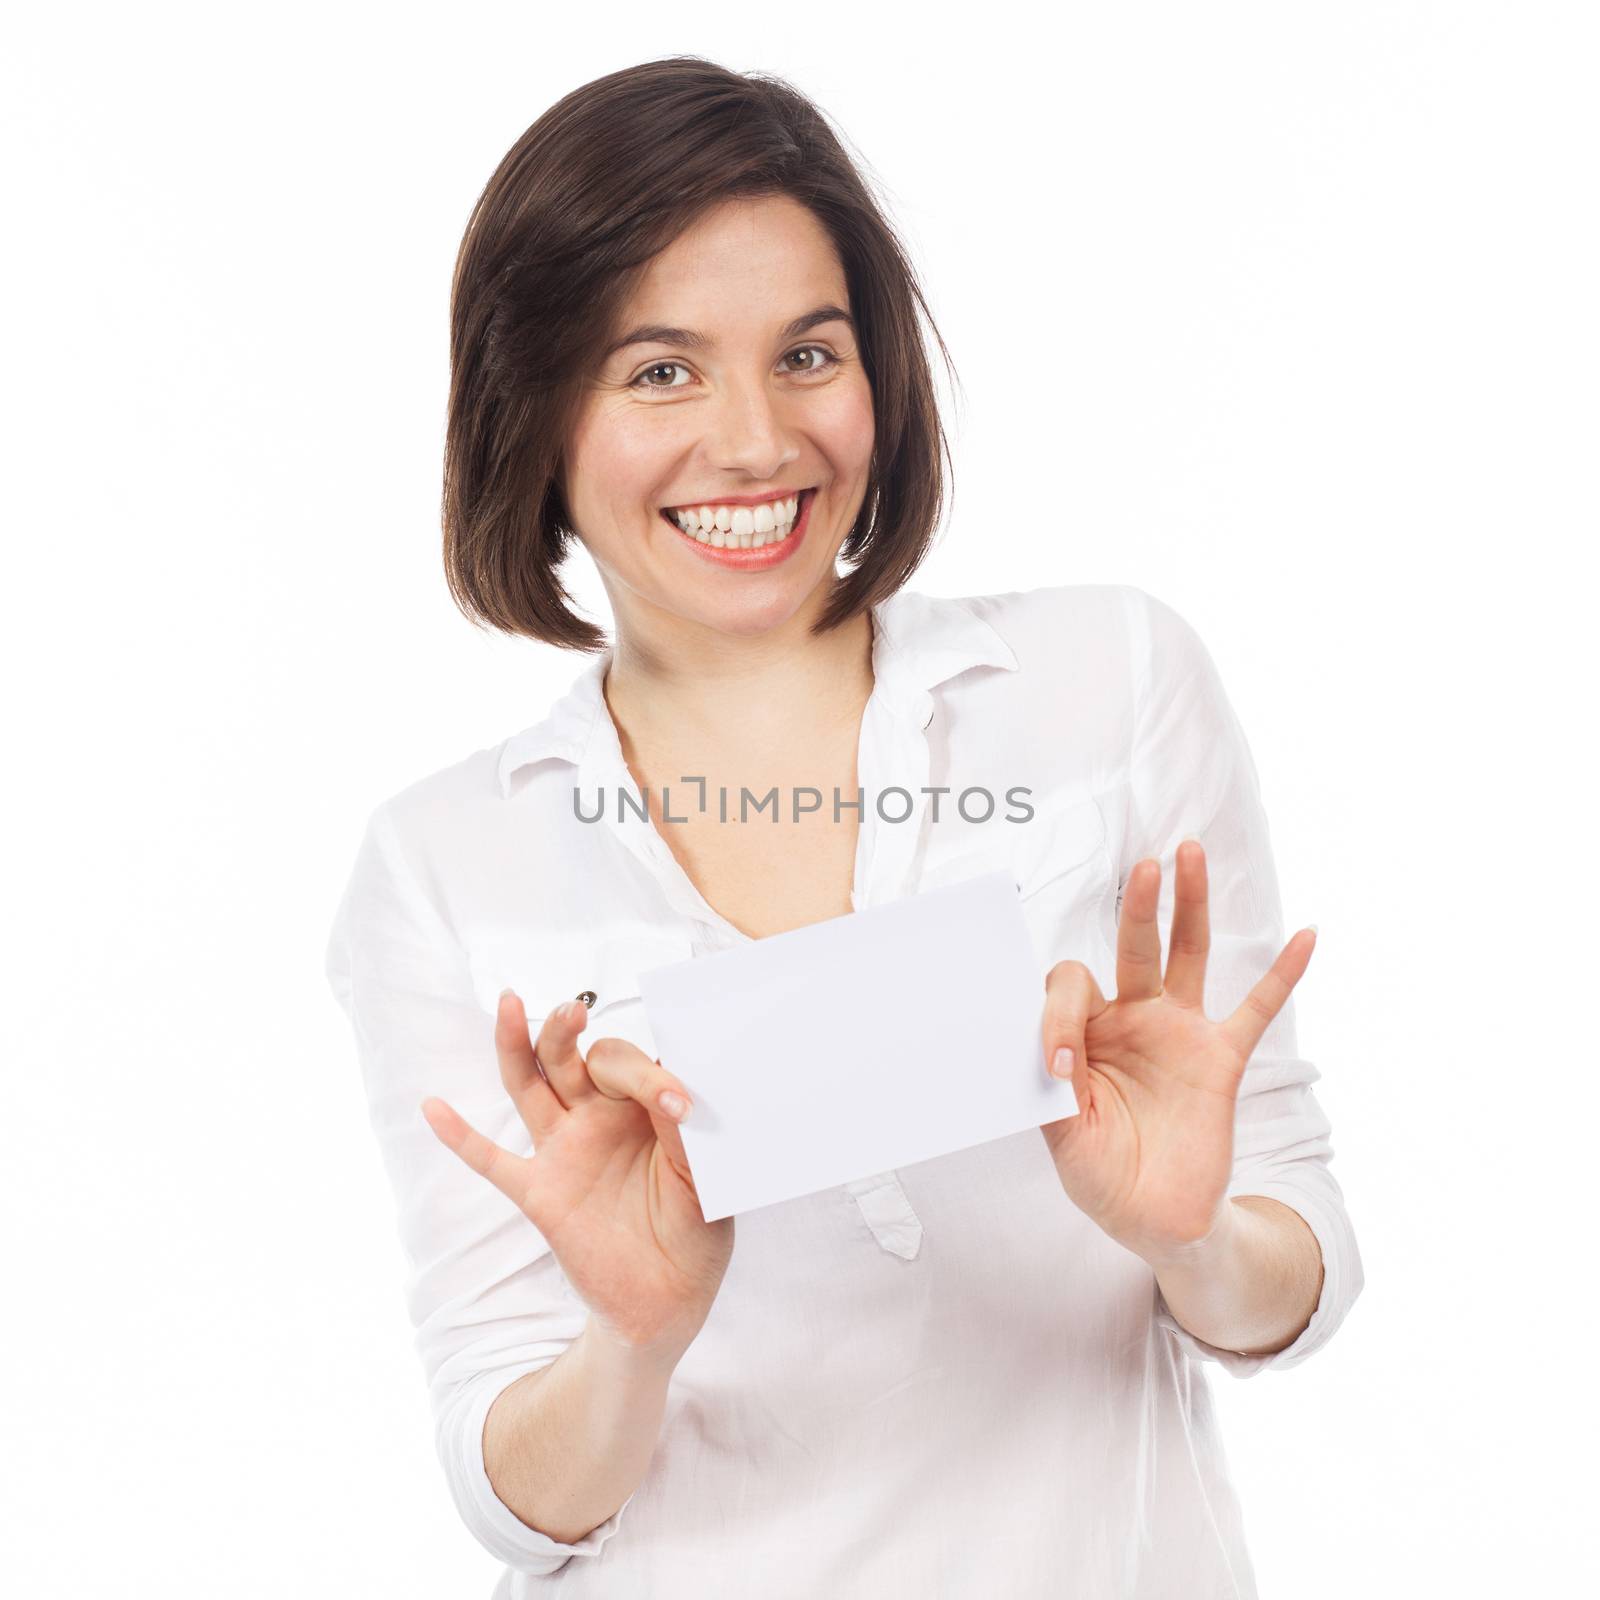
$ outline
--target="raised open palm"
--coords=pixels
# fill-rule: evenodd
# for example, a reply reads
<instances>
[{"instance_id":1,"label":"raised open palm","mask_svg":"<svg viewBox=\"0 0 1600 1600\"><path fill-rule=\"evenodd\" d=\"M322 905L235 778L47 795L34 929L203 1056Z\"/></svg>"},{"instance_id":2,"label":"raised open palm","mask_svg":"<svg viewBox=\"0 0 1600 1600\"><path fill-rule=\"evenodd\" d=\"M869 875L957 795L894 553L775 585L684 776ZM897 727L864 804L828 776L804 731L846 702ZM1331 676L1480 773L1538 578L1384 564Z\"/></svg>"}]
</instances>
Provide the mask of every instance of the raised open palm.
<instances>
[{"instance_id":1,"label":"raised open palm","mask_svg":"<svg viewBox=\"0 0 1600 1600\"><path fill-rule=\"evenodd\" d=\"M1160 862L1150 858L1137 863L1126 886L1118 932L1116 998L1107 1002L1089 969L1076 960L1057 963L1048 976L1043 1040L1048 1061L1063 1047L1073 1050L1071 1077L1080 1112L1041 1128L1067 1195L1110 1236L1147 1259L1172 1256L1204 1241L1223 1219L1233 1160L1233 1130L1240 1081L1259 1040L1307 968L1315 941L1314 929L1298 931L1230 1017L1211 1022L1203 1011L1203 989L1210 938L1205 850L1191 839L1178 846L1171 946L1164 980L1159 926Z\"/></svg>"}]
</instances>

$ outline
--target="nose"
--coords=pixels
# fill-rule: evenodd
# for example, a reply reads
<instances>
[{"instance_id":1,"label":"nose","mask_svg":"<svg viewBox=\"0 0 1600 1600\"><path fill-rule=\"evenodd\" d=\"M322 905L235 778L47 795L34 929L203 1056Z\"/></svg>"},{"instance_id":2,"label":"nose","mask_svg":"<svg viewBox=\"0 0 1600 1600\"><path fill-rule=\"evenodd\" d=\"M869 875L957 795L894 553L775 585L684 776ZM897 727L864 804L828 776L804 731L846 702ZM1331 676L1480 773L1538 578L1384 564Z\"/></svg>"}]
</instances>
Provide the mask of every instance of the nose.
<instances>
[{"instance_id":1,"label":"nose","mask_svg":"<svg viewBox=\"0 0 1600 1600\"><path fill-rule=\"evenodd\" d=\"M774 394L768 382L761 378L733 379L729 381L716 401L712 436L708 441L708 457L718 467L764 481L772 481L801 454L800 448L784 424L782 396Z\"/></svg>"}]
</instances>

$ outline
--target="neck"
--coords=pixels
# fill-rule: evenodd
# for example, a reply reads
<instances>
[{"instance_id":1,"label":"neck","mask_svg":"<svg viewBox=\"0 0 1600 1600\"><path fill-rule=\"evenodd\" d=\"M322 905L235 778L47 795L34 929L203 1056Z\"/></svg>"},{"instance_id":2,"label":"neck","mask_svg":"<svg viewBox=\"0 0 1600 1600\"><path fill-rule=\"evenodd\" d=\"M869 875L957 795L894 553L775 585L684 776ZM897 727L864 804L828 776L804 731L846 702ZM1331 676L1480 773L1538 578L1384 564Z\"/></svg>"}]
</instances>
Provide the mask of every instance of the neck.
<instances>
[{"instance_id":1,"label":"neck","mask_svg":"<svg viewBox=\"0 0 1600 1600\"><path fill-rule=\"evenodd\" d=\"M653 619L626 628L621 623L603 691L624 741L667 750L783 749L842 724L855 728L873 687L871 615L862 611L828 633L815 635L809 630L821 606L804 608L775 627L740 637L672 620L670 629Z\"/></svg>"}]
</instances>

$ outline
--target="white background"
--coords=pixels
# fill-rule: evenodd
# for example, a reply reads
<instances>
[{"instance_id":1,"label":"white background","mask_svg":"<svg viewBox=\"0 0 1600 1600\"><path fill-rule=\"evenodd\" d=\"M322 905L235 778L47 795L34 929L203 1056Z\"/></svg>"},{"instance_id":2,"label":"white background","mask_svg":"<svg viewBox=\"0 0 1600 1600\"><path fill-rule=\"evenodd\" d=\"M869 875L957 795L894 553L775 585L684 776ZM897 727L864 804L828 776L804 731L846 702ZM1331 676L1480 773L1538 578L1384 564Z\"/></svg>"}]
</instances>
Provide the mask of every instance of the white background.
<instances>
[{"instance_id":1,"label":"white background","mask_svg":"<svg viewBox=\"0 0 1600 1600\"><path fill-rule=\"evenodd\" d=\"M1295 1004L1367 1268L1367 1289L1333 1344L1300 1369L1239 1382L1210 1371L1264 1597L1577 1592L1596 1579L1592 1510L1595 857L1592 826L1597 414L1596 35L1589 6L1341 3L956 8L947 16L846 6L513 6L35 7L9 26L4 76L5 544L6 811L0 1585L21 1596L487 1596L499 1569L458 1524L438 1464L401 1295L403 1265L348 1030L320 970L327 929L367 812L392 791L537 719L582 660L474 630L447 599L437 527L450 267L471 205L503 152L555 98L609 70L681 51L784 76L817 99L862 156L913 252L964 385L948 416L958 469L952 518L914 587L955 595L1082 581L1134 582L1176 606L1208 642L1250 738L1272 823L1287 925L1322 929ZM591 568L577 579L592 616L610 620Z\"/></svg>"}]
</instances>

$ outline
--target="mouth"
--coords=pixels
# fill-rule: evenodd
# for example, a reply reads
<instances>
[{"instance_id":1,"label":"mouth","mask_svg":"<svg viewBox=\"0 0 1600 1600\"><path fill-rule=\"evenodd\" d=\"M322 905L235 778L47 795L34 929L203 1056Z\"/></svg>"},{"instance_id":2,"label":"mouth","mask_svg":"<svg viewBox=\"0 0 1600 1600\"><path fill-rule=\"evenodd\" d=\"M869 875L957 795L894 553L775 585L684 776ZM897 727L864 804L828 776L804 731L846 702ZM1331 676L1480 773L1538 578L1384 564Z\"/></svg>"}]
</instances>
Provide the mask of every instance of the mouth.
<instances>
[{"instance_id":1,"label":"mouth","mask_svg":"<svg viewBox=\"0 0 1600 1600\"><path fill-rule=\"evenodd\" d=\"M790 497L776 498L756 505L710 504L664 508L659 513L684 543L692 545L698 554L719 564L746 570L774 565L791 555L805 533L817 487L812 485Z\"/></svg>"}]
</instances>

